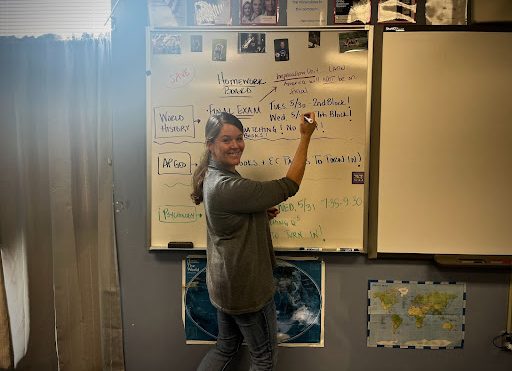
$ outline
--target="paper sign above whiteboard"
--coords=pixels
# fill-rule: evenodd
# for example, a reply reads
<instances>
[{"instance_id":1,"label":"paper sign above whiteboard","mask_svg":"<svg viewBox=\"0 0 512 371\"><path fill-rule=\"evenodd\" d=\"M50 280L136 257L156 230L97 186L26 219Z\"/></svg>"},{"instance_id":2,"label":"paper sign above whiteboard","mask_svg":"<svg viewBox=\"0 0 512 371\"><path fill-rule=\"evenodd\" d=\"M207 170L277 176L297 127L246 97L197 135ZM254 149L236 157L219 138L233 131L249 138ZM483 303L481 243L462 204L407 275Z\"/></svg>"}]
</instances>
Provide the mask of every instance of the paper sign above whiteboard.
<instances>
[{"instance_id":1,"label":"paper sign above whiteboard","mask_svg":"<svg viewBox=\"0 0 512 371\"><path fill-rule=\"evenodd\" d=\"M327 8L327 0L287 0L287 26L326 26Z\"/></svg>"}]
</instances>

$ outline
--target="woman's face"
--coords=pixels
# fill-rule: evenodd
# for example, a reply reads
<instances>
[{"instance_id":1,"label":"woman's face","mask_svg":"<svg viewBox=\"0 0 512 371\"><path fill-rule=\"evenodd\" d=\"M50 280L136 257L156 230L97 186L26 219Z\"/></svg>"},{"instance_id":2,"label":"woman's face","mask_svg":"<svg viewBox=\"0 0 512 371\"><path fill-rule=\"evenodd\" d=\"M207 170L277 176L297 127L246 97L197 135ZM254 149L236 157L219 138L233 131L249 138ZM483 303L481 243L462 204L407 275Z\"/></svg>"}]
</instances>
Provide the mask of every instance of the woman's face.
<instances>
[{"instance_id":1,"label":"woman's face","mask_svg":"<svg viewBox=\"0 0 512 371\"><path fill-rule=\"evenodd\" d=\"M253 0L252 3L253 13L257 15L261 14L261 0Z\"/></svg>"},{"instance_id":2,"label":"woman's face","mask_svg":"<svg viewBox=\"0 0 512 371\"><path fill-rule=\"evenodd\" d=\"M213 142L208 144L208 148L214 160L225 166L228 170L234 170L236 165L240 164L241 157L245 147L243 136L243 134L236 126L229 124L223 124L218 136Z\"/></svg>"},{"instance_id":3,"label":"woman's face","mask_svg":"<svg viewBox=\"0 0 512 371\"><path fill-rule=\"evenodd\" d=\"M243 13L245 16L249 16L251 13L251 4L249 2L245 2L247 3L244 3L243 8Z\"/></svg>"},{"instance_id":4,"label":"woman's face","mask_svg":"<svg viewBox=\"0 0 512 371\"><path fill-rule=\"evenodd\" d=\"M273 0L265 0L265 8L266 12L273 12Z\"/></svg>"}]
</instances>

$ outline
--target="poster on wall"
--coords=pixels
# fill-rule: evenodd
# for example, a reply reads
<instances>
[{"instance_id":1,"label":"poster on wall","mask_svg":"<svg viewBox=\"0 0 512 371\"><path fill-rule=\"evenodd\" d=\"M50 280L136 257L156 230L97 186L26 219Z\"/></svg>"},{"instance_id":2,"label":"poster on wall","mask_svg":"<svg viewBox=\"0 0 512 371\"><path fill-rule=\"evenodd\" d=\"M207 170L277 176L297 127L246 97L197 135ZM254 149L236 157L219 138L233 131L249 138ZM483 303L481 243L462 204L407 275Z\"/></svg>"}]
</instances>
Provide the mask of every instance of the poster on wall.
<instances>
[{"instance_id":1,"label":"poster on wall","mask_svg":"<svg viewBox=\"0 0 512 371\"><path fill-rule=\"evenodd\" d=\"M278 0L240 0L240 25L273 25L277 24L278 18Z\"/></svg>"},{"instance_id":2,"label":"poster on wall","mask_svg":"<svg viewBox=\"0 0 512 371\"><path fill-rule=\"evenodd\" d=\"M464 343L466 295L466 283L444 282L377 280L368 280L368 316L367 343L368 347L381 347L427 349L447 349L462 348Z\"/></svg>"},{"instance_id":3,"label":"poster on wall","mask_svg":"<svg viewBox=\"0 0 512 371\"><path fill-rule=\"evenodd\" d=\"M276 307L278 332L277 336L279 345L293 347L302 346L323 347L324 343L323 331L324 323L324 310L323 306L324 290L324 262L315 258L302 257L296 258L277 259L277 265L274 271L274 280L276 287L274 298ZM216 310L210 302L206 285L206 258L202 256L188 256L183 262L183 288L182 313L187 344L199 344L215 342L218 332Z\"/></svg>"},{"instance_id":4,"label":"poster on wall","mask_svg":"<svg viewBox=\"0 0 512 371\"><path fill-rule=\"evenodd\" d=\"M429 25L465 25L467 22L467 0L426 0L425 8L426 24Z\"/></svg>"},{"instance_id":5,"label":"poster on wall","mask_svg":"<svg viewBox=\"0 0 512 371\"><path fill-rule=\"evenodd\" d=\"M165 28L186 26L186 0L148 0L148 4L149 26L156 28Z\"/></svg>"},{"instance_id":6,"label":"poster on wall","mask_svg":"<svg viewBox=\"0 0 512 371\"><path fill-rule=\"evenodd\" d=\"M371 15L371 0L335 0L334 19L334 23L337 24L360 23L366 24L370 23Z\"/></svg>"},{"instance_id":7,"label":"poster on wall","mask_svg":"<svg viewBox=\"0 0 512 371\"><path fill-rule=\"evenodd\" d=\"M191 1L193 9L192 9L194 25L231 25L231 0L194 0Z\"/></svg>"},{"instance_id":8,"label":"poster on wall","mask_svg":"<svg viewBox=\"0 0 512 371\"><path fill-rule=\"evenodd\" d=\"M287 26L326 26L327 6L327 0L287 0Z\"/></svg>"},{"instance_id":9,"label":"poster on wall","mask_svg":"<svg viewBox=\"0 0 512 371\"><path fill-rule=\"evenodd\" d=\"M416 23L416 0L379 0L378 9L378 22L384 23L387 22L392 23L399 22L403 22Z\"/></svg>"}]
</instances>

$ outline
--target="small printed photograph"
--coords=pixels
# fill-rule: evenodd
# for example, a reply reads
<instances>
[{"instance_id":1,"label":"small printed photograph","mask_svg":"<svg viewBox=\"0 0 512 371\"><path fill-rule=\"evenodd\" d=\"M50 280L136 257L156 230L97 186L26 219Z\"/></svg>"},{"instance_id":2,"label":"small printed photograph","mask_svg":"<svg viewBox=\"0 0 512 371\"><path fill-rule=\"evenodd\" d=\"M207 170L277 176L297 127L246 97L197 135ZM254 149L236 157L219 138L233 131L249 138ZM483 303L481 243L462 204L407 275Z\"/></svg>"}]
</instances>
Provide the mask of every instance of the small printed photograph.
<instances>
[{"instance_id":1,"label":"small printed photograph","mask_svg":"<svg viewBox=\"0 0 512 371\"><path fill-rule=\"evenodd\" d=\"M364 172L352 172L352 184L364 184Z\"/></svg>"},{"instance_id":2,"label":"small printed photograph","mask_svg":"<svg viewBox=\"0 0 512 371\"><path fill-rule=\"evenodd\" d=\"M340 53L368 50L368 36L367 31L350 31L344 32L339 34L339 49Z\"/></svg>"},{"instance_id":3,"label":"small printed photograph","mask_svg":"<svg viewBox=\"0 0 512 371\"><path fill-rule=\"evenodd\" d=\"M275 61L288 61L289 59L289 52L288 39L275 39L274 41Z\"/></svg>"},{"instance_id":4,"label":"small printed photograph","mask_svg":"<svg viewBox=\"0 0 512 371\"><path fill-rule=\"evenodd\" d=\"M226 61L226 57L227 41L226 39L216 39L212 40L212 60L215 61Z\"/></svg>"},{"instance_id":5,"label":"small printed photograph","mask_svg":"<svg viewBox=\"0 0 512 371\"><path fill-rule=\"evenodd\" d=\"M203 43L202 39L202 35L192 35L191 38L190 42L191 48L191 52L202 52L203 50L203 48L202 43Z\"/></svg>"},{"instance_id":6,"label":"small printed photograph","mask_svg":"<svg viewBox=\"0 0 512 371\"><path fill-rule=\"evenodd\" d=\"M154 32L151 34L151 38L152 50L153 54L181 54L181 35L177 34L171 34L167 32Z\"/></svg>"},{"instance_id":7,"label":"small printed photograph","mask_svg":"<svg viewBox=\"0 0 512 371\"><path fill-rule=\"evenodd\" d=\"M239 33L239 53L265 53L265 43L266 45L265 33Z\"/></svg>"},{"instance_id":8,"label":"small printed photograph","mask_svg":"<svg viewBox=\"0 0 512 371\"><path fill-rule=\"evenodd\" d=\"M194 19L195 25L229 25L231 21L231 0L193 0L193 9Z\"/></svg>"},{"instance_id":9,"label":"small printed photograph","mask_svg":"<svg viewBox=\"0 0 512 371\"><path fill-rule=\"evenodd\" d=\"M320 47L320 31L309 31L308 40L308 48L311 48Z\"/></svg>"},{"instance_id":10,"label":"small printed photograph","mask_svg":"<svg viewBox=\"0 0 512 371\"><path fill-rule=\"evenodd\" d=\"M277 0L240 0L240 24L244 25L251 24L259 24L272 25L277 24Z\"/></svg>"},{"instance_id":11,"label":"small printed photograph","mask_svg":"<svg viewBox=\"0 0 512 371\"><path fill-rule=\"evenodd\" d=\"M361 23L365 24L370 23L371 15L371 0L335 0L334 23L336 24L340 24Z\"/></svg>"}]
</instances>

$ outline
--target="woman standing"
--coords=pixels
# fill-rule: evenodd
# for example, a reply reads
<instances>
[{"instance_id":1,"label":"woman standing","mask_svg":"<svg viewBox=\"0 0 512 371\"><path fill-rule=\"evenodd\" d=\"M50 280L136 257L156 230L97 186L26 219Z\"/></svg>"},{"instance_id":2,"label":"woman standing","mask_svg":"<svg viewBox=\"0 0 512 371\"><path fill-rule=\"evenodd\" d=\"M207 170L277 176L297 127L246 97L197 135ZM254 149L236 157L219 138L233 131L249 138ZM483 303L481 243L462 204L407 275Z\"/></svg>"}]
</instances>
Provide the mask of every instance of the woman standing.
<instances>
[{"instance_id":1,"label":"woman standing","mask_svg":"<svg viewBox=\"0 0 512 371\"><path fill-rule=\"evenodd\" d=\"M227 112L212 115L206 124L205 133L207 148L200 164L194 173L192 199L197 204L204 202L207 225L207 284L211 302L217 308L218 326L219 330L216 347L211 349L200 364L198 370L223 370L237 352L244 339L251 355L251 370L273 370L277 360L277 333L276 312L273 299L275 290L273 278L275 259L268 221L278 214L276 205L294 195L298 190L304 174L309 143L316 126L314 113L306 113L314 122L309 125L302 115L300 129L301 137L294 157L284 178L268 181L256 181L244 178L234 169L239 163L244 150L243 127L239 119Z\"/></svg>"}]
</instances>

